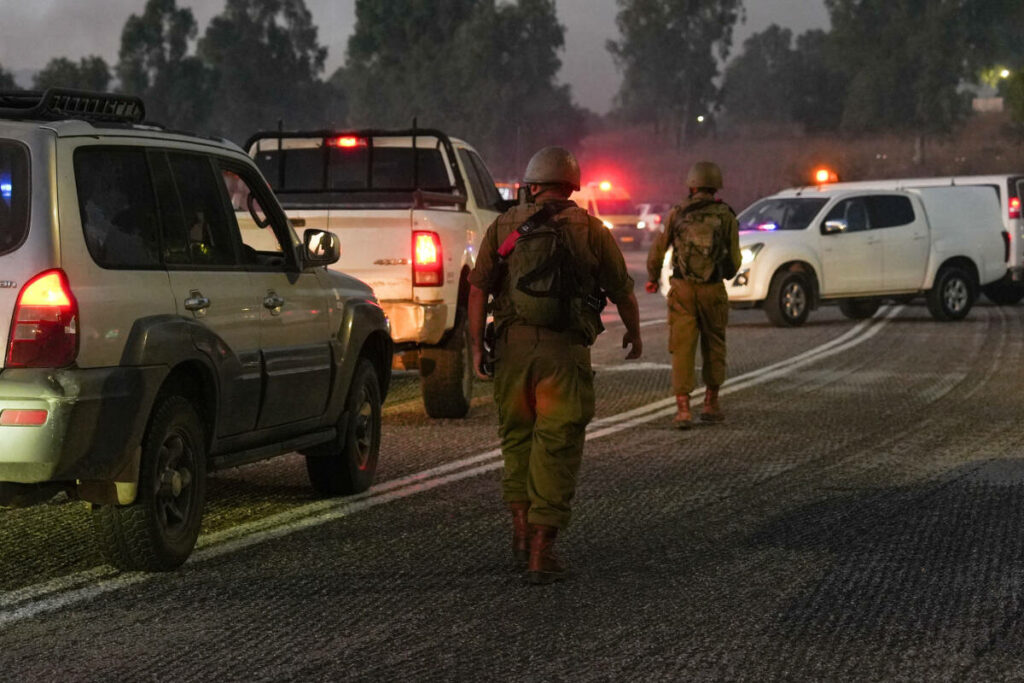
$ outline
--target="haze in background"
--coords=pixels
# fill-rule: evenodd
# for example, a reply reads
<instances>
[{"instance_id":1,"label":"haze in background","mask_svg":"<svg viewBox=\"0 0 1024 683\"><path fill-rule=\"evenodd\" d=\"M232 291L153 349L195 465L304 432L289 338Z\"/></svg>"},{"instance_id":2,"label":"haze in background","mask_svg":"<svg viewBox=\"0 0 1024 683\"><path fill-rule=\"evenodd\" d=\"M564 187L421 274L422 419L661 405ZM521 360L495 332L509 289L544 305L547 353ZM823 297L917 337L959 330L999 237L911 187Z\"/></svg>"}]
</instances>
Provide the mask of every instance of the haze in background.
<instances>
[{"instance_id":1,"label":"haze in background","mask_svg":"<svg viewBox=\"0 0 1024 683\"><path fill-rule=\"evenodd\" d=\"M30 86L32 73L55 57L67 57L75 61L89 54L100 54L112 67L116 62L122 28L129 15L143 11L145 0L0 0L0 65L14 72L22 86ZM607 40L618 36L615 21L617 6L614 0L555 0L560 19L566 27L566 48L563 54L562 81L571 85L576 102L598 113L607 113L618 87L620 76L605 46ZM738 52L745 38L773 23L792 29L796 35L810 28L828 27L828 14L821 0L746 0L747 22L737 27L734 38L733 54ZM355 0L305 0L319 28L319 40L329 50L325 76L343 64L347 39L353 29ZM179 6L192 8L202 34L208 21L223 10L224 0L179 0Z\"/></svg>"}]
</instances>

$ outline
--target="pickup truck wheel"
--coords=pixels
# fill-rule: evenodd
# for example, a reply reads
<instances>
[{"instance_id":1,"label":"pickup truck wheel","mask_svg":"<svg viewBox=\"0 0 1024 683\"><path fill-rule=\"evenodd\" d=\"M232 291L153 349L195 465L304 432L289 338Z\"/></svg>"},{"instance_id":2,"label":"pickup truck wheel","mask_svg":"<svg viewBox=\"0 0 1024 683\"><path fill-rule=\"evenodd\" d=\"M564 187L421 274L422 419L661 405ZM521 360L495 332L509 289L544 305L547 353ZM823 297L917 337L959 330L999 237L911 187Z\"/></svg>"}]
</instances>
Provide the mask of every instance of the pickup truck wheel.
<instances>
[{"instance_id":1,"label":"pickup truck wheel","mask_svg":"<svg viewBox=\"0 0 1024 683\"><path fill-rule=\"evenodd\" d=\"M1024 286L1016 285L1001 281L986 285L982 290L985 295L992 303L1003 306L1010 306L1015 305L1024 299Z\"/></svg>"},{"instance_id":2,"label":"pickup truck wheel","mask_svg":"<svg viewBox=\"0 0 1024 683\"><path fill-rule=\"evenodd\" d=\"M380 387L376 371L370 361L362 357L358 362L346 400L345 409L339 421L338 430L339 437L332 443L306 456L307 473L314 490L325 496L347 495L362 492L369 488L375 475L380 450L382 412Z\"/></svg>"},{"instance_id":3,"label":"pickup truck wheel","mask_svg":"<svg viewBox=\"0 0 1024 683\"><path fill-rule=\"evenodd\" d=\"M973 279L964 269L956 266L948 266L938 272L933 287L927 294L927 302L928 308L933 318L939 321L950 321L963 319L968 314L977 296L977 288Z\"/></svg>"},{"instance_id":4,"label":"pickup truck wheel","mask_svg":"<svg viewBox=\"0 0 1024 683\"><path fill-rule=\"evenodd\" d=\"M839 302L839 308L841 312L845 317L856 320L866 319L871 317L880 309L880 302L876 300L854 299L844 299Z\"/></svg>"},{"instance_id":5,"label":"pickup truck wheel","mask_svg":"<svg viewBox=\"0 0 1024 683\"><path fill-rule=\"evenodd\" d=\"M771 323L776 326L800 326L805 322L809 314L811 305L811 290L806 277L803 273L796 271L783 271L776 274L773 278L767 298L764 303L764 310Z\"/></svg>"},{"instance_id":6,"label":"pickup truck wheel","mask_svg":"<svg viewBox=\"0 0 1024 683\"><path fill-rule=\"evenodd\" d=\"M463 418L469 413L474 378L471 353L465 316L459 315L461 320L444 345L422 349L420 357L421 391L426 413L430 418Z\"/></svg>"},{"instance_id":7,"label":"pickup truck wheel","mask_svg":"<svg viewBox=\"0 0 1024 683\"><path fill-rule=\"evenodd\" d=\"M153 412L143 440L137 500L128 506L93 505L92 519L101 550L109 563L122 570L167 571L177 568L189 557L199 535L206 490L206 452L204 427L191 403L182 396L171 395L159 402Z\"/></svg>"}]
</instances>

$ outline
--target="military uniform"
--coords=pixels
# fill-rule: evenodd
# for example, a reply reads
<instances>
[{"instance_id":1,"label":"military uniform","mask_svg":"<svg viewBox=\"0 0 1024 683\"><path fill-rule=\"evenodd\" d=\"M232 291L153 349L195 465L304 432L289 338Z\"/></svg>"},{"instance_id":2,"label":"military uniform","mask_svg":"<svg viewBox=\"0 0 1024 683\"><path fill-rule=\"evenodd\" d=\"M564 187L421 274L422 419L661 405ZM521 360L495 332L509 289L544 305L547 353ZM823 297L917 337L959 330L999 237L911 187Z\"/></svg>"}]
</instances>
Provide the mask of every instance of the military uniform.
<instances>
[{"instance_id":1,"label":"military uniform","mask_svg":"<svg viewBox=\"0 0 1024 683\"><path fill-rule=\"evenodd\" d=\"M729 309L728 298L720 270L706 280L687 273L675 264L668 299L669 349L672 354L672 381L674 394L679 397L688 396L695 386L695 355L699 339L703 361L703 379L707 387L716 389L724 382L726 374L726 330ZM677 239L682 214L694 205L699 206L688 219L711 225L728 246L726 257L734 273L741 263L737 220L731 209L707 192L697 192L670 212L665 229L650 249L647 263L648 277L651 282L659 282L665 254Z\"/></svg>"},{"instance_id":2,"label":"military uniform","mask_svg":"<svg viewBox=\"0 0 1024 683\"><path fill-rule=\"evenodd\" d=\"M505 239L549 201L561 201L564 205L551 221L559 224L577 265L615 304L631 296L634 286L618 246L603 224L573 202L559 199L515 206L493 222L485 234L470 281L472 285L493 295L493 314L497 332L494 396L499 412L499 432L505 467L502 483L503 500L511 504L528 502L529 524L563 529L570 522L570 506L581 461L586 427L594 415L594 389L589 346L603 329L598 310L576 302L563 330L528 325L517 313L510 297L508 276L500 270L498 251Z\"/></svg>"}]
</instances>

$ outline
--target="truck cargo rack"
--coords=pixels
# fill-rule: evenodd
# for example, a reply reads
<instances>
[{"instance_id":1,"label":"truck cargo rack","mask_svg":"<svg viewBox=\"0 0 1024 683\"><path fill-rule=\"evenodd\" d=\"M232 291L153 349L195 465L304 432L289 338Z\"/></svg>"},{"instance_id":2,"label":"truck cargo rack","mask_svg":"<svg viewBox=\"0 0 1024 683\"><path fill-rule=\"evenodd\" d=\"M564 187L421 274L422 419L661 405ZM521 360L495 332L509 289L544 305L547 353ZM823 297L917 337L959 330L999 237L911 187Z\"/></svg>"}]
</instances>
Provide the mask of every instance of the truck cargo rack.
<instances>
[{"instance_id":1,"label":"truck cargo rack","mask_svg":"<svg viewBox=\"0 0 1024 683\"><path fill-rule=\"evenodd\" d=\"M105 93L59 88L51 88L44 91L0 91L0 119L9 119L41 121L75 120L110 123L139 124L145 120L145 105L141 98L117 93Z\"/></svg>"},{"instance_id":2,"label":"truck cargo rack","mask_svg":"<svg viewBox=\"0 0 1024 683\"><path fill-rule=\"evenodd\" d=\"M300 199L303 208L327 208L332 202L379 207L411 204L415 208L452 205L461 211L465 210L468 194L451 140L445 133L437 129L413 127L409 129L386 130L382 129L340 130L327 129L307 131L263 131L255 133L246 141L244 149L252 155L254 145L264 140L277 141L277 150L259 150L279 152L278 183L271 183L275 194L287 209L291 203L288 198ZM328 140L341 139L356 140L367 149L366 172L366 186L356 188L331 188L326 186L328 160L324 157L324 186L319 188L288 188L282 180L286 178L285 155L281 153L284 139L320 140L324 151L331 149ZM408 137L412 139L413 161L413 183L411 187L374 187L373 181L374 141L378 139ZM423 187L420 182L419 148L416 141L421 138L435 138L445 151L450 173L456 182L449 187Z\"/></svg>"}]
</instances>

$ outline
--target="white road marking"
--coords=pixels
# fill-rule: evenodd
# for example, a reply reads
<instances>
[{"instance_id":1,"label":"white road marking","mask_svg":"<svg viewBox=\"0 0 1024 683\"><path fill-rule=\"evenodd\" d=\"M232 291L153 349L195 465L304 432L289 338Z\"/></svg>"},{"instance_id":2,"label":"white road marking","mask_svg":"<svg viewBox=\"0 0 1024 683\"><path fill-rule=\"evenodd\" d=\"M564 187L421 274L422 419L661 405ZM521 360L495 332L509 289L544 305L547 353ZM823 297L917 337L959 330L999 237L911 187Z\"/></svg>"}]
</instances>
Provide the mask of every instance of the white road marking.
<instances>
[{"instance_id":1,"label":"white road marking","mask_svg":"<svg viewBox=\"0 0 1024 683\"><path fill-rule=\"evenodd\" d=\"M500 447L376 485L364 493L338 500L319 501L201 537L187 564L196 564L255 545L327 523L379 505L398 500L461 480L499 469L502 465ZM159 576L141 572L120 573L109 567L99 567L0 594L0 627L77 604ZM875 319L864 321L837 338L793 357L734 378L722 386L722 396L780 378L793 371L856 346L876 336L888 322L898 315L903 307L882 308ZM588 429L588 441L602 438L672 414L675 410L673 396L610 417L593 421Z\"/></svg>"}]
</instances>

